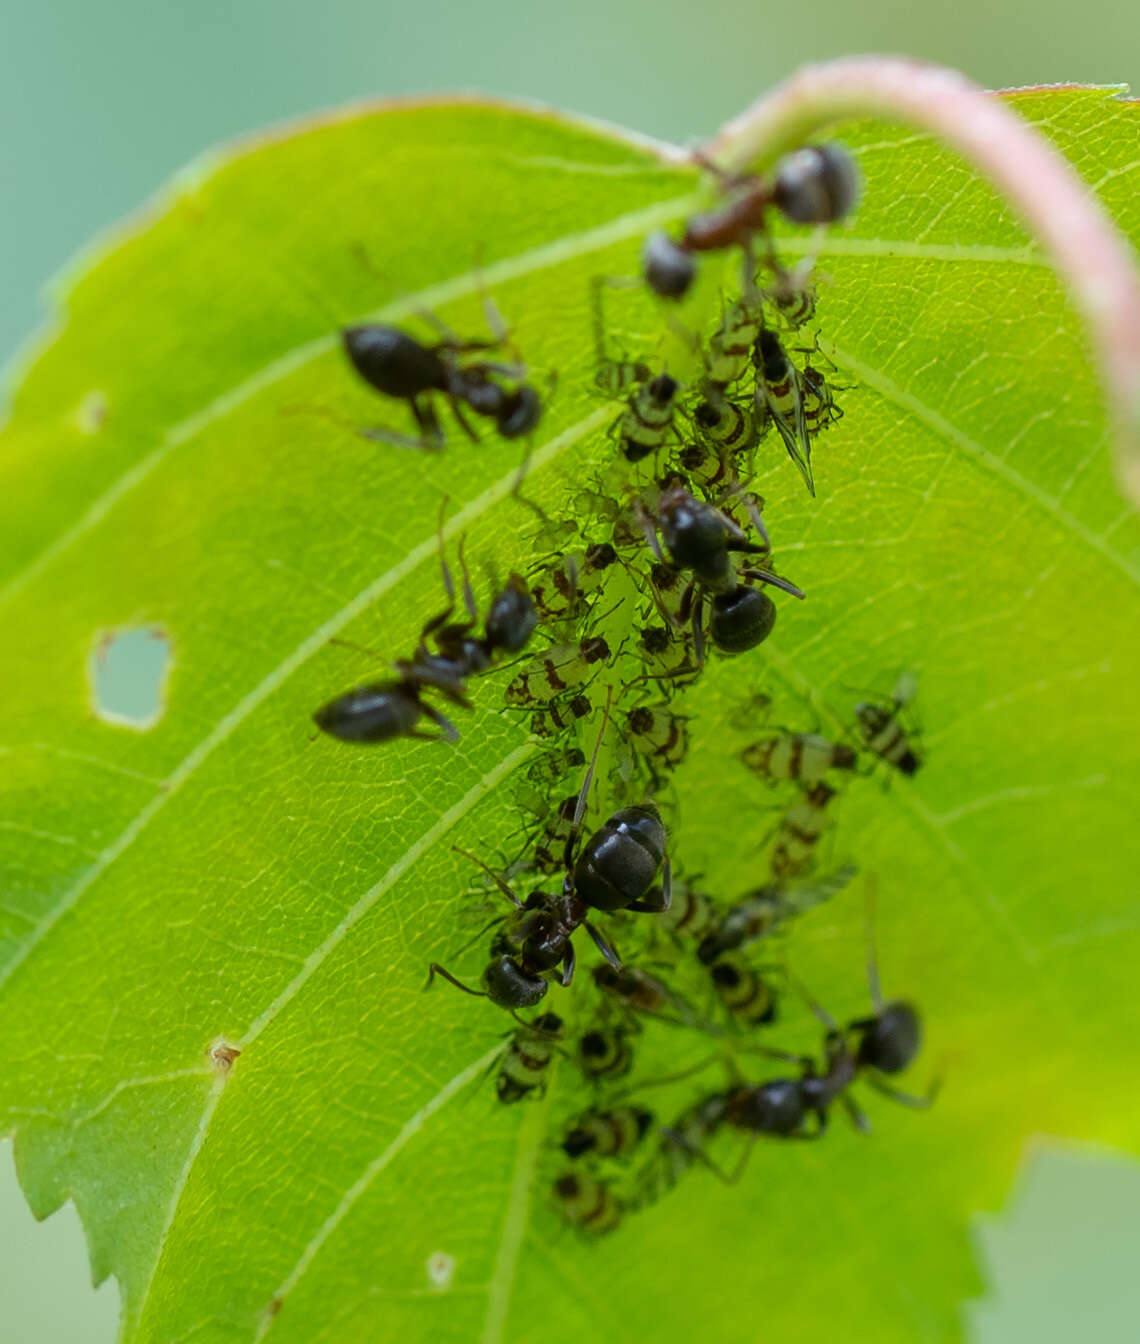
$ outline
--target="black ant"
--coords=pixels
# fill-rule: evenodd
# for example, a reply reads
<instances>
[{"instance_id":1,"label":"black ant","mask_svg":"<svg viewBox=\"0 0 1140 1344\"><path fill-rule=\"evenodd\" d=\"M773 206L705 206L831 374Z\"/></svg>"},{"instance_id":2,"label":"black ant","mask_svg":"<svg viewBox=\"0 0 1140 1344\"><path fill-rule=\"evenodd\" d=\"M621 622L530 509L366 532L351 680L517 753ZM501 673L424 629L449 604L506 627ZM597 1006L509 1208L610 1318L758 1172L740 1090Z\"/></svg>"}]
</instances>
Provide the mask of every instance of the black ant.
<instances>
[{"instance_id":1,"label":"black ant","mask_svg":"<svg viewBox=\"0 0 1140 1344\"><path fill-rule=\"evenodd\" d=\"M752 509L753 521L764 541L750 542L738 524L722 510L695 498L684 484L672 482L661 491L655 519L641 506L642 532L659 563L693 575L679 603L678 619L683 622L691 613L696 659L703 662L704 632L703 608L706 597L712 606L708 630L714 646L724 653L741 653L755 647L768 637L775 623L776 608L767 594L740 581L745 580L772 585L802 600L805 595L797 586L764 568L735 569L731 552L768 556L771 548L758 510ZM663 552L654 523L659 527L665 548Z\"/></svg>"},{"instance_id":2,"label":"black ant","mask_svg":"<svg viewBox=\"0 0 1140 1344\"><path fill-rule=\"evenodd\" d=\"M399 679L390 679L359 686L325 704L312 715L319 729L345 742L371 744L402 736L432 740L459 740L456 728L440 711L423 699L424 692L433 689L461 708L472 708L465 686L467 678L489 670L499 655L521 652L535 630L538 618L527 585L519 575L513 573L489 606L482 637L471 634L478 624L478 614L460 542L459 550L467 621L449 622L455 607L455 589L444 551L441 508L440 557L447 607L423 626L413 658L396 662ZM424 715L440 728L440 734L422 732L417 726ZM436 648L427 646L430 637Z\"/></svg>"},{"instance_id":3,"label":"black ant","mask_svg":"<svg viewBox=\"0 0 1140 1344\"><path fill-rule=\"evenodd\" d=\"M575 857L582 821L609 712L608 700L597 742L581 788L564 851L565 876L560 894L533 891L523 903L500 877L473 855L464 855L485 871L515 909L491 945L491 960L482 975L483 990L470 989L437 963L430 964L428 987L438 973L457 988L511 1010L535 1006L548 991L547 973L561 965L559 980L564 987L571 983L576 963L572 934L583 925L602 955L615 969L622 966L617 954L588 918L590 910L656 912L669 908L670 873L664 824L653 804L620 808L591 836ZM659 871L663 870L662 889L649 898Z\"/></svg>"},{"instance_id":4,"label":"black ant","mask_svg":"<svg viewBox=\"0 0 1140 1344\"><path fill-rule=\"evenodd\" d=\"M740 246L746 255L746 281L752 282L751 243L756 234L765 232L768 210L774 206L793 224L827 224L841 221L853 208L859 195L859 174L848 152L838 143L803 148L782 158L771 177L727 174L703 158L702 165L717 175L731 199L717 208L689 217L679 241L660 231L647 237L643 254L644 279L659 297L679 300L687 293L696 275L695 253Z\"/></svg>"},{"instance_id":5,"label":"black ant","mask_svg":"<svg viewBox=\"0 0 1140 1344\"><path fill-rule=\"evenodd\" d=\"M868 893L866 926L868 946L867 980L874 1013L841 1026L809 995L804 994L811 1008L826 1029L821 1066L811 1056L797 1056L764 1047L761 1053L800 1065L801 1073L797 1078L776 1078L754 1086L740 1082L721 1094L724 1121L749 1133L749 1141L733 1174L726 1176L703 1152L694 1154L723 1179L735 1182L742 1173L753 1143L760 1136L816 1140L827 1131L829 1110L838 1100L859 1132L870 1132L870 1123L850 1095L850 1087L861 1078L880 1093L901 1104L917 1109L930 1108L937 1096L941 1083L936 1079L922 1097L900 1090L886 1080L908 1068L919 1054L922 1038L921 1019L915 1006L903 1000L883 1001L874 948L872 899ZM681 1134L669 1135L676 1143L687 1143Z\"/></svg>"},{"instance_id":6,"label":"black ant","mask_svg":"<svg viewBox=\"0 0 1140 1344\"><path fill-rule=\"evenodd\" d=\"M420 437L411 437L378 427L359 431L365 438L433 452L443 448L444 436L433 397L442 394L467 437L477 441L477 436L463 412L464 405L476 414L492 419L500 436L510 440L530 433L538 423L543 406L537 392L524 382L508 390L495 379L519 380L526 375L523 366L478 360L461 364L459 356L500 349L507 341L506 333L492 305L484 304L493 333L491 340L463 340L430 312L422 315L437 328L443 339L428 346L397 327L375 324L348 327L341 332L344 348L355 370L371 387L382 394L408 403Z\"/></svg>"}]
</instances>

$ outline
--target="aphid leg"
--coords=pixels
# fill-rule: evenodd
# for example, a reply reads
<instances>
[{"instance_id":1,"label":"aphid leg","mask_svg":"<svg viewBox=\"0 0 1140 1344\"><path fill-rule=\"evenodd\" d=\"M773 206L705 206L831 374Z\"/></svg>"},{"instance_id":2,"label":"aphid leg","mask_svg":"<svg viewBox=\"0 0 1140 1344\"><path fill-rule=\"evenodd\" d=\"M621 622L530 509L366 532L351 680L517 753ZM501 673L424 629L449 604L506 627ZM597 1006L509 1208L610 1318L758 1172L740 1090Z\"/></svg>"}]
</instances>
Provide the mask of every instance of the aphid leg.
<instances>
[{"instance_id":1,"label":"aphid leg","mask_svg":"<svg viewBox=\"0 0 1140 1344\"><path fill-rule=\"evenodd\" d=\"M475 997L490 997L483 991L475 990L464 984L438 963L432 962L429 968L429 975L424 987L425 991L432 986L435 976L439 975L461 991Z\"/></svg>"},{"instance_id":2,"label":"aphid leg","mask_svg":"<svg viewBox=\"0 0 1140 1344\"><path fill-rule=\"evenodd\" d=\"M494 884L516 909L522 909L522 904L508 885L486 864L476 856L458 846L452 846L453 852L458 853L473 863L488 875Z\"/></svg>"},{"instance_id":3,"label":"aphid leg","mask_svg":"<svg viewBox=\"0 0 1140 1344\"><path fill-rule=\"evenodd\" d=\"M756 580L777 588L803 601L806 596L804 592L791 582L769 571L761 569L746 569L738 572L738 578Z\"/></svg>"},{"instance_id":4,"label":"aphid leg","mask_svg":"<svg viewBox=\"0 0 1140 1344\"><path fill-rule=\"evenodd\" d=\"M623 969L623 963L618 953L608 941L596 928L590 921L584 921L584 925L589 936L608 963L615 969L619 970Z\"/></svg>"}]
</instances>

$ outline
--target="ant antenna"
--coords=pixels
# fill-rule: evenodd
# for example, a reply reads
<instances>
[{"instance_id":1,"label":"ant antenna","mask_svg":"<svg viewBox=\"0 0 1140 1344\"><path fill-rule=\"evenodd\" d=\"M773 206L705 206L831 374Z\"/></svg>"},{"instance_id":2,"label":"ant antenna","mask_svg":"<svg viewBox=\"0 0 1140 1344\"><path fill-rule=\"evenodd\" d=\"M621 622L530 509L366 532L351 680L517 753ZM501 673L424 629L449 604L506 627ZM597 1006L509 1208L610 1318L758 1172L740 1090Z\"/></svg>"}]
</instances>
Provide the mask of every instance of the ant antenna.
<instances>
[{"instance_id":1,"label":"ant antenna","mask_svg":"<svg viewBox=\"0 0 1140 1344\"><path fill-rule=\"evenodd\" d=\"M606 700L602 720L594 748L578 798L572 822L572 838L576 836L579 829L585 812L588 794L593 781L597 761L609 718L612 700L613 691L612 686L607 688Z\"/></svg>"},{"instance_id":2,"label":"ant antenna","mask_svg":"<svg viewBox=\"0 0 1140 1344\"><path fill-rule=\"evenodd\" d=\"M865 880L865 899L864 924L867 954L867 978L870 995L876 1014L882 1011L883 1006L875 943L875 929L877 886L877 880L869 874Z\"/></svg>"},{"instance_id":3,"label":"ant antenna","mask_svg":"<svg viewBox=\"0 0 1140 1344\"><path fill-rule=\"evenodd\" d=\"M522 904L515 894L499 875L494 872L489 866L476 856L458 846L452 846L453 851L468 859L483 871L492 881L504 896L517 908L522 908Z\"/></svg>"}]
</instances>

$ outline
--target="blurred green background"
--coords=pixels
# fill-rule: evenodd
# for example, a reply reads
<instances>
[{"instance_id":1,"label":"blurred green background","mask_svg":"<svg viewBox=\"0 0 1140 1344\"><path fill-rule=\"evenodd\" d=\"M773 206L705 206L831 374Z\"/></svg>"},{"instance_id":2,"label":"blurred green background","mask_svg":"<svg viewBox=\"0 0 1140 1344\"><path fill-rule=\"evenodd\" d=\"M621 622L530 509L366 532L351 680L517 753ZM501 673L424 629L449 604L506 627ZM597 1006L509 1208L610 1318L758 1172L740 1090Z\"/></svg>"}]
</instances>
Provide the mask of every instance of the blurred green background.
<instances>
[{"instance_id":1,"label":"blurred green background","mask_svg":"<svg viewBox=\"0 0 1140 1344\"><path fill-rule=\"evenodd\" d=\"M1140 84L1140 13L1134 0L961 0L950 6L901 0L799 0L787 5L768 0L602 0L459 3L386 0L199 0L191 6L152 0L4 0L0 10L0 296L0 362L5 362L47 318L44 284L85 243L144 202L176 169L214 144L282 120L358 98L407 92L470 89L540 100L680 143L697 140L801 63L864 50L901 52L957 66L990 87L1073 81ZM1079 1332L1118 1341L1136 1339L1140 1305L1133 1264L1140 1235L1140 1167L1063 1152L1031 1160L1001 1222L987 1225L977 1241L997 1289L991 1302L963 1308L975 1344L1068 1344ZM19 1199L8 1145L0 1143L0 1344L111 1344L118 1307L113 1286L90 1293L79 1222L72 1207L38 1228Z\"/></svg>"}]
</instances>

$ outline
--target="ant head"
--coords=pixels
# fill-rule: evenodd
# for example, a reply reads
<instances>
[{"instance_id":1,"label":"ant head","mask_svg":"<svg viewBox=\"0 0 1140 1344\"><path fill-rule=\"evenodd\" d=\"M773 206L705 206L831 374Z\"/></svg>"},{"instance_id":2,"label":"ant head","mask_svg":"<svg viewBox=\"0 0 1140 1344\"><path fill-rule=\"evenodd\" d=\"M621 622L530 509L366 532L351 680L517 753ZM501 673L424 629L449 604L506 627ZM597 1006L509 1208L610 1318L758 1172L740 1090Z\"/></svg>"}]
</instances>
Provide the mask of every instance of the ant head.
<instances>
[{"instance_id":1,"label":"ant head","mask_svg":"<svg viewBox=\"0 0 1140 1344\"><path fill-rule=\"evenodd\" d=\"M500 955L490 962L483 974L482 983L489 998L499 1006L508 1009L517 1009L533 1007L544 997L548 989L548 982L541 976L527 974L512 956Z\"/></svg>"},{"instance_id":2,"label":"ant head","mask_svg":"<svg viewBox=\"0 0 1140 1344\"><path fill-rule=\"evenodd\" d=\"M486 639L491 648L515 654L525 647L538 624L538 616L529 590L524 580L518 574L512 574L503 590L494 599L486 619Z\"/></svg>"},{"instance_id":3,"label":"ant head","mask_svg":"<svg viewBox=\"0 0 1140 1344\"><path fill-rule=\"evenodd\" d=\"M643 274L646 282L659 297L677 300L683 298L688 291L696 275L696 261L688 251L663 232L657 231L647 236L642 252Z\"/></svg>"},{"instance_id":4,"label":"ant head","mask_svg":"<svg viewBox=\"0 0 1140 1344\"><path fill-rule=\"evenodd\" d=\"M777 167L773 198L777 206L791 222L803 224L829 224L841 220L854 208L861 190L858 171L848 151L836 142L824 145L807 147L786 156Z\"/></svg>"},{"instance_id":5,"label":"ant head","mask_svg":"<svg viewBox=\"0 0 1140 1344\"><path fill-rule=\"evenodd\" d=\"M917 1012L910 1004L900 1001L887 1003L867 1028L862 1031L856 1053L857 1064L890 1074L901 1072L913 1062L921 1047L921 1022Z\"/></svg>"},{"instance_id":6,"label":"ant head","mask_svg":"<svg viewBox=\"0 0 1140 1344\"><path fill-rule=\"evenodd\" d=\"M524 384L505 396L497 413L497 429L504 438L511 439L530 433L536 426L541 416L542 410L541 400L534 389Z\"/></svg>"}]
</instances>

